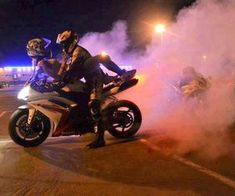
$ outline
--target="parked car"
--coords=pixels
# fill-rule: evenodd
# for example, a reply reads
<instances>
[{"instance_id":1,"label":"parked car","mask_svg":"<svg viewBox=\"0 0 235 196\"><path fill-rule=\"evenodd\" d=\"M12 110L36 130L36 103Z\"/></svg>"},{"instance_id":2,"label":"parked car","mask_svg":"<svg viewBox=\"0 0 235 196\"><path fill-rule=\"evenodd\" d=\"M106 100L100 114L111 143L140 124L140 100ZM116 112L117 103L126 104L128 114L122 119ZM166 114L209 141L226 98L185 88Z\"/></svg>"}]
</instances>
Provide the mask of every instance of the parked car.
<instances>
[{"instance_id":1,"label":"parked car","mask_svg":"<svg viewBox=\"0 0 235 196\"><path fill-rule=\"evenodd\" d=\"M5 82L0 82L0 89L1 89L5 87L9 87L9 83Z\"/></svg>"}]
</instances>

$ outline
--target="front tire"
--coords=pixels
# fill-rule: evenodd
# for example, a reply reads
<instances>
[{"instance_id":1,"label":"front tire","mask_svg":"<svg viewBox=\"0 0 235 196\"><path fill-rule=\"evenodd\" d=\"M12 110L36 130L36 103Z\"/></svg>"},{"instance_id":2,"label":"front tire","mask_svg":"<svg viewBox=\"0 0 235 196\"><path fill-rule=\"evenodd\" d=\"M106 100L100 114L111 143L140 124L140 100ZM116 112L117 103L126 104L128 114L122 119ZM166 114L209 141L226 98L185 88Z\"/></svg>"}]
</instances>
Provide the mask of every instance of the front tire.
<instances>
[{"instance_id":1,"label":"front tire","mask_svg":"<svg viewBox=\"0 0 235 196\"><path fill-rule=\"evenodd\" d=\"M35 113L32 122L30 126L27 125L28 114L28 110L27 109L23 110L19 110L21 109L15 111L12 115L10 119L9 128L9 134L13 141L18 144L24 147L34 147L40 145L48 136L50 132L50 122L48 118L41 113L39 112Z\"/></svg>"},{"instance_id":2,"label":"front tire","mask_svg":"<svg viewBox=\"0 0 235 196\"><path fill-rule=\"evenodd\" d=\"M108 132L113 136L117 138L128 138L136 134L139 129L141 125L142 120L142 116L140 111L139 109L133 102L125 100L121 100L111 104L111 106L108 106L107 111L108 111L106 115L107 125Z\"/></svg>"}]
</instances>

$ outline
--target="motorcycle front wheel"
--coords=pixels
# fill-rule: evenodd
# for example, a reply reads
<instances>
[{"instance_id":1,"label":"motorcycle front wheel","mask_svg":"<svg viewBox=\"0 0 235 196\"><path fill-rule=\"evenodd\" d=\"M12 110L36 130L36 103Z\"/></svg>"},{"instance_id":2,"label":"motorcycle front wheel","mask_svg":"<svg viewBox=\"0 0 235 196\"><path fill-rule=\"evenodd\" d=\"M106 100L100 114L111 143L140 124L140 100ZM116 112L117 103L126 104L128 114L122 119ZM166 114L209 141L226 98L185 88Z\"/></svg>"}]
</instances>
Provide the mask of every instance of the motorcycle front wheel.
<instances>
[{"instance_id":1,"label":"motorcycle front wheel","mask_svg":"<svg viewBox=\"0 0 235 196\"><path fill-rule=\"evenodd\" d=\"M9 128L9 134L13 141L18 144L24 147L34 147L40 145L48 136L50 132L50 122L48 118L46 116L39 112L37 112L34 116L30 125L29 126L27 122L28 118L28 110L16 110L12 115L10 119Z\"/></svg>"},{"instance_id":2,"label":"motorcycle front wheel","mask_svg":"<svg viewBox=\"0 0 235 196\"><path fill-rule=\"evenodd\" d=\"M140 111L139 109L133 102L125 100L121 100L114 103L109 107L108 108L106 123L107 125L107 129L110 134L117 138L128 138L136 134L139 129L141 125L142 120L142 116Z\"/></svg>"}]
</instances>

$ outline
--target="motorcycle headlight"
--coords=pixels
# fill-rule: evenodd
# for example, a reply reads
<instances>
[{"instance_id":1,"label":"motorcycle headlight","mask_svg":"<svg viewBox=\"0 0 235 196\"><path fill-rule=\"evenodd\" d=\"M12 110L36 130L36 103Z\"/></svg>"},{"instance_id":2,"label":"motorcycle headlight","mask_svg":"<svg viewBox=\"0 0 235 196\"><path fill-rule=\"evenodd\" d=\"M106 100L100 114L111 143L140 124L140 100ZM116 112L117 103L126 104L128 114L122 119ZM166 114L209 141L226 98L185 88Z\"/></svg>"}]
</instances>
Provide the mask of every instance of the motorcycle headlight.
<instances>
[{"instance_id":1,"label":"motorcycle headlight","mask_svg":"<svg viewBox=\"0 0 235 196\"><path fill-rule=\"evenodd\" d=\"M29 96L29 94L30 86L27 86L22 89L21 90L18 94L17 97L18 99L23 100L27 100Z\"/></svg>"}]
</instances>

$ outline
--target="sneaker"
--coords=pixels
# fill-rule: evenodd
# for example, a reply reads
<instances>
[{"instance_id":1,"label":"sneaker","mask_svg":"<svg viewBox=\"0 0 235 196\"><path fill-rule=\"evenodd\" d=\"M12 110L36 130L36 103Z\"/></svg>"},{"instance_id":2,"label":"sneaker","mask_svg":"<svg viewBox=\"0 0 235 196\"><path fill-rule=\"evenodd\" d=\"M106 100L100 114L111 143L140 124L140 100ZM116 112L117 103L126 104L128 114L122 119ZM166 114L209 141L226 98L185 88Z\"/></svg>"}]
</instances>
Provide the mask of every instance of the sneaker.
<instances>
[{"instance_id":1,"label":"sneaker","mask_svg":"<svg viewBox=\"0 0 235 196\"><path fill-rule=\"evenodd\" d=\"M96 136L95 140L86 146L88 146L90 148L96 148L105 146L104 133L105 132L99 132L101 133L97 133Z\"/></svg>"},{"instance_id":2,"label":"sneaker","mask_svg":"<svg viewBox=\"0 0 235 196\"><path fill-rule=\"evenodd\" d=\"M104 139L95 139L94 141L87 145L89 148L96 148L105 146L105 142Z\"/></svg>"},{"instance_id":3,"label":"sneaker","mask_svg":"<svg viewBox=\"0 0 235 196\"><path fill-rule=\"evenodd\" d=\"M114 81L116 78L115 76L111 76L107 74L104 74L104 81L103 81L105 85L106 85Z\"/></svg>"},{"instance_id":4,"label":"sneaker","mask_svg":"<svg viewBox=\"0 0 235 196\"><path fill-rule=\"evenodd\" d=\"M122 72L124 73L119 77L123 80L126 81L131 79L135 76L136 72L135 68L134 70L126 71Z\"/></svg>"}]
</instances>

